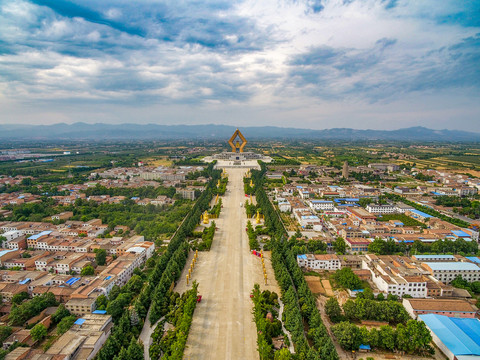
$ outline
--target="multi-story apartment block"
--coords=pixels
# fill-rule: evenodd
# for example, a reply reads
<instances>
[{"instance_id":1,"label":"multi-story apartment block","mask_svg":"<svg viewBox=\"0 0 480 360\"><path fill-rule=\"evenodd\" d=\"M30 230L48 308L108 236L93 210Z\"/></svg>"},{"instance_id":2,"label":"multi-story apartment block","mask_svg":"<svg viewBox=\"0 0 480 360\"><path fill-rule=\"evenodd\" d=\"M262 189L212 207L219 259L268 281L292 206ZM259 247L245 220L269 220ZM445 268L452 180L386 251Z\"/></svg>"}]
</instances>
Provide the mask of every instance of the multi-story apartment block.
<instances>
[{"instance_id":1,"label":"multi-story apartment block","mask_svg":"<svg viewBox=\"0 0 480 360\"><path fill-rule=\"evenodd\" d=\"M341 264L340 260L338 256L333 254L320 254L322 255L317 254L313 255L314 254L307 254L303 255L297 255L297 262L300 267L308 268L316 270L337 270L341 268Z\"/></svg>"},{"instance_id":2,"label":"multi-story apartment block","mask_svg":"<svg viewBox=\"0 0 480 360\"><path fill-rule=\"evenodd\" d=\"M464 279L470 282L480 281L480 267L473 263L465 262L422 262L422 267L426 269L432 276L446 284L448 284L452 281L457 277L460 276Z\"/></svg>"},{"instance_id":3,"label":"multi-story apartment block","mask_svg":"<svg viewBox=\"0 0 480 360\"><path fill-rule=\"evenodd\" d=\"M427 287L428 277L424 275L427 273L414 266L408 258L396 256L378 256L369 254L364 257L362 264L362 268L370 271L372 275L372 280L379 290L388 294L396 295L401 298L405 295L409 295L415 298L425 298L427 295Z\"/></svg>"},{"instance_id":4,"label":"multi-story apartment block","mask_svg":"<svg viewBox=\"0 0 480 360\"><path fill-rule=\"evenodd\" d=\"M335 207L335 205L333 201L319 200L310 200L309 203L310 208L315 211L333 211Z\"/></svg>"},{"instance_id":5,"label":"multi-story apartment block","mask_svg":"<svg viewBox=\"0 0 480 360\"><path fill-rule=\"evenodd\" d=\"M366 206L366 210L371 213L374 214L392 214L396 212L396 208L395 205L380 205L370 204Z\"/></svg>"}]
</instances>

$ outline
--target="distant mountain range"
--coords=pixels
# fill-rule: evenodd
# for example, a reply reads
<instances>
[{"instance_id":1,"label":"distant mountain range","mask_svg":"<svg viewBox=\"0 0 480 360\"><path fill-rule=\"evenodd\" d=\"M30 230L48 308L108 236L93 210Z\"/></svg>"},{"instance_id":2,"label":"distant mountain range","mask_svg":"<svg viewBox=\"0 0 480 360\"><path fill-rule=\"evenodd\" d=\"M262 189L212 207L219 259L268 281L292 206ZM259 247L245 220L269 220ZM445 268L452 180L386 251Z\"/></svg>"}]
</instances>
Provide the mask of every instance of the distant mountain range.
<instances>
[{"instance_id":1,"label":"distant mountain range","mask_svg":"<svg viewBox=\"0 0 480 360\"><path fill-rule=\"evenodd\" d=\"M99 140L125 140L130 139L134 140L169 139L227 139L232 135L236 128L228 125L168 125L146 124L120 124L116 125L100 123L92 124L78 122L71 124L60 123L52 125L18 125L10 124L0 125L0 139L9 140ZM480 133L452 130L435 130L422 127L413 127L395 130L359 130L347 128L338 128L319 130L267 126L263 127L239 127L247 139L292 139L345 140L396 140L400 141L425 142L445 141L450 142L475 142L480 141Z\"/></svg>"}]
</instances>

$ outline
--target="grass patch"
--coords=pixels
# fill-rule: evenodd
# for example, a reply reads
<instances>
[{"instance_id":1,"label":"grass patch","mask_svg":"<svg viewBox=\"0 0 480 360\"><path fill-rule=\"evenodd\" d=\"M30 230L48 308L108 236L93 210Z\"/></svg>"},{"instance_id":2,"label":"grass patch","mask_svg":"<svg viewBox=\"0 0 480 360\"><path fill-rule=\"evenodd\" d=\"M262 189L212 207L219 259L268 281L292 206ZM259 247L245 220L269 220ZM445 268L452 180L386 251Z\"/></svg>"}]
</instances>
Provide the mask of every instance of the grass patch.
<instances>
[{"instance_id":1,"label":"grass patch","mask_svg":"<svg viewBox=\"0 0 480 360\"><path fill-rule=\"evenodd\" d=\"M392 220L397 220L402 222L405 226L410 227L425 227L425 224L406 215L402 214L386 214L379 217L377 217L377 221L386 222Z\"/></svg>"}]
</instances>

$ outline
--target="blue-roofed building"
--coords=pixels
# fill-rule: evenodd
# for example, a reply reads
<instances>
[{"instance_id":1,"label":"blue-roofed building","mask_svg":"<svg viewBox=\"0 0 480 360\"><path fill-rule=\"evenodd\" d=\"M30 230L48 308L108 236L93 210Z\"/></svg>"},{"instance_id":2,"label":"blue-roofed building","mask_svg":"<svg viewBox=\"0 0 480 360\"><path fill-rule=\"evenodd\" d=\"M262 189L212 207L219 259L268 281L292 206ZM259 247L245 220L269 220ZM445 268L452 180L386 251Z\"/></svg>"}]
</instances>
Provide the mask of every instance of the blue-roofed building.
<instances>
[{"instance_id":1,"label":"blue-roofed building","mask_svg":"<svg viewBox=\"0 0 480 360\"><path fill-rule=\"evenodd\" d=\"M480 258L478 257L465 257L469 260L474 263L476 263L480 265Z\"/></svg>"},{"instance_id":2,"label":"blue-roofed building","mask_svg":"<svg viewBox=\"0 0 480 360\"><path fill-rule=\"evenodd\" d=\"M92 312L92 314L96 314L103 315L107 314L107 311L105 310L96 310Z\"/></svg>"},{"instance_id":3,"label":"blue-roofed building","mask_svg":"<svg viewBox=\"0 0 480 360\"><path fill-rule=\"evenodd\" d=\"M363 352L367 352L371 350L371 349L370 345L361 344L359 347L359 351Z\"/></svg>"},{"instance_id":4,"label":"blue-roofed building","mask_svg":"<svg viewBox=\"0 0 480 360\"><path fill-rule=\"evenodd\" d=\"M0 266L2 266L1 260L4 255L9 253L13 251L16 251L14 250L1 250L0 253Z\"/></svg>"},{"instance_id":5,"label":"blue-roofed building","mask_svg":"<svg viewBox=\"0 0 480 360\"><path fill-rule=\"evenodd\" d=\"M407 215L413 218L423 221L424 221L434 217L426 213L415 209L412 209L405 213Z\"/></svg>"},{"instance_id":6,"label":"blue-roofed building","mask_svg":"<svg viewBox=\"0 0 480 360\"><path fill-rule=\"evenodd\" d=\"M46 236L53 232L51 231L43 231L39 233L31 236L27 238L29 239L27 240L37 240L44 236Z\"/></svg>"},{"instance_id":7,"label":"blue-roofed building","mask_svg":"<svg viewBox=\"0 0 480 360\"><path fill-rule=\"evenodd\" d=\"M419 315L419 319L424 322L431 333L433 341L446 356L451 360L457 359L460 360L467 360L480 359L480 320L469 318L455 318L433 314L428 314L424 315Z\"/></svg>"},{"instance_id":8,"label":"blue-roofed building","mask_svg":"<svg viewBox=\"0 0 480 360\"><path fill-rule=\"evenodd\" d=\"M82 318L77 319L74 323L76 325L80 325L84 324L86 320Z\"/></svg>"},{"instance_id":9,"label":"blue-roofed building","mask_svg":"<svg viewBox=\"0 0 480 360\"><path fill-rule=\"evenodd\" d=\"M455 237L456 238L461 238L467 241L471 241L472 240L471 235L466 233L465 231L461 230L451 230L451 232Z\"/></svg>"},{"instance_id":10,"label":"blue-roofed building","mask_svg":"<svg viewBox=\"0 0 480 360\"><path fill-rule=\"evenodd\" d=\"M457 277L460 276L464 279L470 282L480 281L480 268L477 264L469 262L423 262L421 266L426 269L437 279L441 281L447 285Z\"/></svg>"},{"instance_id":11,"label":"blue-roofed building","mask_svg":"<svg viewBox=\"0 0 480 360\"><path fill-rule=\"evenodd\" d=\"M434 255L415 255L411 257L414 259L420 261L430 262L445 261L454 262L456 258L452 255L440 255L436 254Z\"/></svg>"},{"instance_id":12,"label":"blue-roofed building","mask_svg":"<svg viewBox=\"0 0 480 360\"><path fill-rule=\"evenodd\" d=\"M78 277L73 277L71 278L65 282L67 284L65 285L71 286L78 281L82 279Z\"/></svg>"}]
</instances>

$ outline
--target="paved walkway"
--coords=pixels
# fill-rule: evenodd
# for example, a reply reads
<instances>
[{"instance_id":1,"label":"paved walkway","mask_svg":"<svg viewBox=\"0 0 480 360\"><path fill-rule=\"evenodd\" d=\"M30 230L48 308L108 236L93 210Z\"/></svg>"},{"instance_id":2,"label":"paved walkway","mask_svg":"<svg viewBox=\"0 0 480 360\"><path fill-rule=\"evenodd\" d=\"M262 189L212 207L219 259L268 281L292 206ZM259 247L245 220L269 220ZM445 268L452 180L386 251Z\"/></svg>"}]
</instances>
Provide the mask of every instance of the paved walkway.
<instances>
[{"instance_id":1,"label":"paved walkway","mask_svg":"<svg viewBox=\"0 0 480 360\"><path fill-rule=\"evenodd\" d=\"M187 342L184 359L206 359L210 360L245 359L258 359L256 328L252 314L253 304L249 296L255 283L259 283L262 289L267 289L279 293L278 285L275 280L269 254L265 253L265 260L269 282L268 285L264 285L261 259L251 254L249 250L248 239L245 229L247 220L244 207L239 205L246 200L243 190L243 176L247 169L227 168L229 180L226 193L222 200L223 208L219 218L215 219L218 229L214 238L211 250L207 252L200 252L193 274L193 279L199 283L199 292L203 297L201 303L197 304ZM174 291L181 293L190 288L191 284L187 286L185 278L191 259L192 254Z\"/></svg>"},{"instance_id":2,"label":"paved walkway","mask_svg":"<svg viewBox=\"0 0 480 360\"><path fill-rule=\"evenodd\" d=\"M160 320L158 320L152 327L152 325L149 319L150 312L150 308L148 312L143 326L142 331L139 337L139 340L143 342L144 348L144 359L146 360L150 360L149 352L149 348L152 342L152 341L151 337L156 327L164 318L163 316Z\"/></svg>"}]
</instances>

